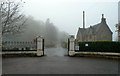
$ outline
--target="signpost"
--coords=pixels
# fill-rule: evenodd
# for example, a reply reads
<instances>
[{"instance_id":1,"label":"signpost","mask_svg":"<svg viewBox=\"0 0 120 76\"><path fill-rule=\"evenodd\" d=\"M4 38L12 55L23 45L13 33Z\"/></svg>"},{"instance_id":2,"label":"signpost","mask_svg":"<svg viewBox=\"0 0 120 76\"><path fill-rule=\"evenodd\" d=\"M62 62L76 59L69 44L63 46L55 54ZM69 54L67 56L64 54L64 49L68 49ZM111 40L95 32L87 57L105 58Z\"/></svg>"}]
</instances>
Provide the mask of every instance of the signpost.
<instances>
[{"instance_id":1,"label":"signpost","mask_svg":"<svg viewBox=\"0 0 120 76\"><path fill-rule=\"evenodd\" d=\"M79 51L79 46L75 46L75 50Z\"/></svg>"},{"instance_id":2,"label":"signpost","mask_svg":"<svg viewBox=\"0 0 120 76\"><path fill-rule=\"evenodd\" d=\"M85 44L85 46L88 46L88 44Z\"/></svg>"}]
</instances>

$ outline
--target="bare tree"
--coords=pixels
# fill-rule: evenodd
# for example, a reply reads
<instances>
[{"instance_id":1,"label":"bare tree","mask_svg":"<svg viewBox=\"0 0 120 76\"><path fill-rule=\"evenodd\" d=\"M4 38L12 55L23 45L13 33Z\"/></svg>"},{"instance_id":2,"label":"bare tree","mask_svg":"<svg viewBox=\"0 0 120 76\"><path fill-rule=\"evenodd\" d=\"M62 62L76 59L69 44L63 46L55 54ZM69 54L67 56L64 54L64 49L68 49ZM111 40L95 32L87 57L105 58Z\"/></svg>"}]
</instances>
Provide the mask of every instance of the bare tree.
<instances>
[{"instance_id":1,"label":"bare tree","mask_svg":"<svg viewBox=\"0 0 120 76\"><path fill-rule=\"evenodd\" d=\"M2 34L4 35L8 34L12 34L19 33L20 32L22 27L23 27L25 22L26 22L26 19L25 19L23 14L21 13L20 8L21 7L22 7L21 3L25 3L21 1L16 3L15 1L7 0L3 0L5 1L1 1L0 7L0 11L1 15L0 14L1 19L2 29Z\"/></svg>"}]
</instances>

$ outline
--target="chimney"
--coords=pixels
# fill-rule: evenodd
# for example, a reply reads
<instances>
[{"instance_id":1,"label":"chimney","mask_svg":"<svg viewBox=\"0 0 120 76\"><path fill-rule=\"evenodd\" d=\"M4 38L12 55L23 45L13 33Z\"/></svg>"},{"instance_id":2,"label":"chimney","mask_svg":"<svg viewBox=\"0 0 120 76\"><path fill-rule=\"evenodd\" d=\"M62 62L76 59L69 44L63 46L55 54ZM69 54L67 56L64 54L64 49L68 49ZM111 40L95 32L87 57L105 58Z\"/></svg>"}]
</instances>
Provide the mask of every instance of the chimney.
<instances>
[{"instance_id":1,"label":"chimney","mask_svg":"<svg viewBox=\"0 0 120 76\"><path fill-rule=\"evenodd\" d=\"M83 27L85 30L85 12L83 10Z\"/></svg>"},{"instance_id":2,"label":"chimney","mask_svg":"<svg viewBox=\"0 0 120 76\"><path fill-rule=\"evenodd\" d=\"M106 23L106 18L104 18L104 14L102 14L101 23Z\"/></svg>"},{"instance_id":3,"label":"chimney","mask_svg":"<svg viewBox=\"0 0 120 76\"><path fill-rule=\"evenodd\" d=\"M104 18L104 14L102 14L102 18Z\"/></svg>"}]
</instances>

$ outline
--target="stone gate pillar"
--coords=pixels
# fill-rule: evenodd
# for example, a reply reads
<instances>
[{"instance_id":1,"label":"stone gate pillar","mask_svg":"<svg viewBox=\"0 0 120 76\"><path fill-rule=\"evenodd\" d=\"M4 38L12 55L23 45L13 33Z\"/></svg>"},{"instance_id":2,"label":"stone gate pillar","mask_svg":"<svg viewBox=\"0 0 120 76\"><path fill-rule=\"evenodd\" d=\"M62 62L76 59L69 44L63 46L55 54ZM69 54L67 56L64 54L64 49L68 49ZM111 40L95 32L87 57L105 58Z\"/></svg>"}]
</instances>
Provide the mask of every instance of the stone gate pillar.
<instances>
[{"instance_id":1,"label":"stone gate pillar","mask_svg":"<svg viewBox=\"0 0 120 76\"><path fill-rule=\"evenodd\" d=\"M38 36L37 39L37 56L43 56L43 37L42 36Z\"/></svg>"},{"instance_id":2,"label":"stone gate pillar","mask_svg":"<svg viewBox=\"0 0 120 76\"><path fill-rule=\"evenodd\" d=\"M74 56L75 54L74 44L75 45L74 43L75 39L74 40L74 35L70 35L69 40L69 56Z\"/></svg>"}]
</instances>

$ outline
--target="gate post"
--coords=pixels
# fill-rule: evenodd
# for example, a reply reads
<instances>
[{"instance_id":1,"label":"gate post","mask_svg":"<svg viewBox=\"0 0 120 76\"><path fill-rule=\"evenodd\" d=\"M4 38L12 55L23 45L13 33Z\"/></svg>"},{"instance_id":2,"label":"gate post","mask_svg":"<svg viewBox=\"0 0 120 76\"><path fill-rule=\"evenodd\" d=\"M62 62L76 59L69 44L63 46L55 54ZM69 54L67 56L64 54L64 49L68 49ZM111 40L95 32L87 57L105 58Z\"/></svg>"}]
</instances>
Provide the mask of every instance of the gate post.
<instances>
[{"instance_id":1,"label":"gate post","mask_svg":"<svg viewBox=\"0 0 120 76\"><path fill-rule=\"evenodd\" d=\"M43 56L44 52L43 54L43 48L44 50L43 45L43 37L42 36L38 36L37 39L37 56Z\"/></svg>"},{"instance_id":2,"label":"gate post","mask_svg":"<svg viewBox=\"0 0 120 76\"><path fill-rule=\"evenodd\" d=\"M69 52L69 56L74 56L75 55L75 51L74 47L75 43L74 45L75 38L74 40L74 35L70 35L69 40L69 48L68 46Z\"/></svg>"}]
</instances>

